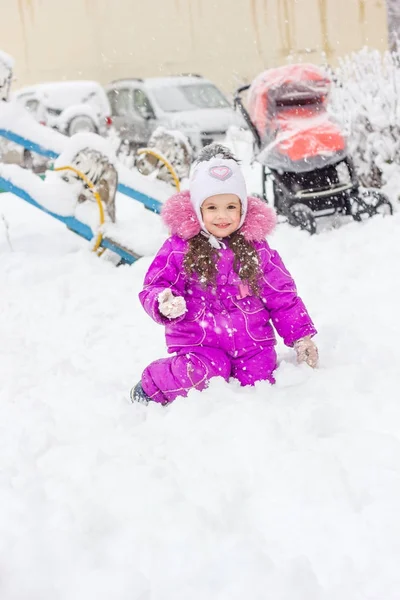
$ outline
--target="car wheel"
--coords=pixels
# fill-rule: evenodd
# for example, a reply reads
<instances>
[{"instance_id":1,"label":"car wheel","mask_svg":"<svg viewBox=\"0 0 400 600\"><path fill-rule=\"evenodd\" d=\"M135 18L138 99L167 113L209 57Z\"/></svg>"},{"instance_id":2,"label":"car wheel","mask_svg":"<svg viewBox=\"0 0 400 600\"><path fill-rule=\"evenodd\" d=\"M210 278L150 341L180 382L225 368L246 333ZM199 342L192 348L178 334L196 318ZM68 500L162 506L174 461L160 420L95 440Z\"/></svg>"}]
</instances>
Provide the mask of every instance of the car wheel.
<instances>
[{"instance_id":1,"label":"car wheel","mask_svg":"<svg viewBox=\"0 0 400 600\"><path fill-rule=\"evenodd\" d=\"M87 132L96 133L98 132L97 128L95 124L91 118L85 115L77 115L70 120L66 128L66 132L69 137L79 132Z\"/></svg>"}]
</instances>

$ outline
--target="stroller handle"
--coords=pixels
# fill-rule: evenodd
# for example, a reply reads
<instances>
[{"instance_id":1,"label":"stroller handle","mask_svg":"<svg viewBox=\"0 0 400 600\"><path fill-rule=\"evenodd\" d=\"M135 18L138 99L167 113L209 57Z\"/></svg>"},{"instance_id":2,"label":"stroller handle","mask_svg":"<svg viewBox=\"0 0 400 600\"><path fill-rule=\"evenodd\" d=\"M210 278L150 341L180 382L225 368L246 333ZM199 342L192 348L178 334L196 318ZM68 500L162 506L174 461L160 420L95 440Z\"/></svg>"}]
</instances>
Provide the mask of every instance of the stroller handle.
<instances>
[{"instance_id":1,"label":"stroller handle","mask_svg":"<svg viewBox=\"0 0 400 600\"><path fill-rule=\"evenodd\" d=\"M235 96L237 96L246 91L250 88L250 84L246 84L238 88L235 93Z\"/></svg>"},{"instance_id":2,"label":"stroller handle","mask_svg":"<svg viewBox=\"0 0 400 600\"><path fill-rule=\"evenodd\" d=\"M250 88L250 83L240 87L236 90L233 101L234 108L236 109L238 108L255 139L256 145L257 143L258 148L261 148L261 139L260 135L251 119L249 114L243 104L240 94L246 91Z\"/></svg>"}]
</instances>

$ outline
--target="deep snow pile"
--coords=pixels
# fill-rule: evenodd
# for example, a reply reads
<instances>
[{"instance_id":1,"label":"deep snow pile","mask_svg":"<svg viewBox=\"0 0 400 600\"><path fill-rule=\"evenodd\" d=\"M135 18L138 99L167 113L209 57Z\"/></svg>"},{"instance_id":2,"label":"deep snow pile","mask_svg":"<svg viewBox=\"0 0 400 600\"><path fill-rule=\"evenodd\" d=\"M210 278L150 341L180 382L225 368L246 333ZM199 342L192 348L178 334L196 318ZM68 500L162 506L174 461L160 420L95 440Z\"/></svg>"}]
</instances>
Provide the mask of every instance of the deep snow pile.
<instances>
[{"instance_id":1,"label":"deep snow pile","mask_svg":"<svg viewBox=\"0 0 400 600\"><path fill-rule=\"evenodd\" d=\"M317 372L296 365L292 351L279 345L280 366L275 387L263 383L241 390L235 382L213 381L207 391L178 400L169 407L131 405L127 394L148 361L164 355L163 329L151 322L139 307L137 296L149 257L130 267L116 268L89 253L87 245L55 221L5 193L0 198L0 596L2 600L266 600L395 600L399 599L400 521L400 388L399 240L400 215L345 227L313 237L282 225L270 240L284 258L319 329L321 367Z\"/></svg>"}]
</instances>

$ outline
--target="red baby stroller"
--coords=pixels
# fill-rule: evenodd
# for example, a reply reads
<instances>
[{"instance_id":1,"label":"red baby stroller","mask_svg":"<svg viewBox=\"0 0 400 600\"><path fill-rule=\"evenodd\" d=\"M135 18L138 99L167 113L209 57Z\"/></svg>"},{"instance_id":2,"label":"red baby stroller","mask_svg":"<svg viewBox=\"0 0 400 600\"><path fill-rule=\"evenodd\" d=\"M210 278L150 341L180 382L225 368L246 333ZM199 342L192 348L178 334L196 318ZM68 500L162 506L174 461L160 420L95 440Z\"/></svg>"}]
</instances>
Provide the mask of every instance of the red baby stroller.
<instances>
[{"instance_id":1,"label":"red baby stroller","mask_svg":"<svg viewBox=\"0 0 400 600\"><path fill-rule=\"evenodd\" d=\"M267 202L267 184L272 181L274 204L278 214L286 216L291 224L315 234L317 218L338 214L349 215L356 221L379 213L392 214L392 206L386 196L378 190L361 189L351 160L347 155L346 140L338 124L327 111L327 98L331 82L319 68L311 64L301 64L273 68L262 73L250 84L238 89L235 96L235 106L239 108L254 136L259 153L257 157L263 168L263 197ZM245 109L240 94L248 89L248 113Z\"/></svg>"}]
</instances>

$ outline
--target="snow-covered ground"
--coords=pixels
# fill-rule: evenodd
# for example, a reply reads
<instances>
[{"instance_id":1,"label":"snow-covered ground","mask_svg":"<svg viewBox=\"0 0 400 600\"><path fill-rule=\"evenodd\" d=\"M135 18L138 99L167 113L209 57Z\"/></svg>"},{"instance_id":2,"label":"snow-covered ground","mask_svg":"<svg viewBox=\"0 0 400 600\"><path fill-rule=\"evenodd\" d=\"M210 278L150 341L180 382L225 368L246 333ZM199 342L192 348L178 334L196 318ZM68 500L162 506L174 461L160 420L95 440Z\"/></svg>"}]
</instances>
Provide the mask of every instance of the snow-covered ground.
<instances>
[{"instance_id":1,"label":"snow-covered ground","mask_svg":"<svg viewBox=\"0 0 400 600\"><path fill-rule=\"evenodd\" d=\"M400 328L399 313L400 215L348 226L313 237L282 224L270 241L281 252L318 327L321 364L317 372L296 364L293 351L279 344L280 365L275 386L260 382L254 389L215 379L204 393L195 392L167 407L131 405L128 392L148 362L165 355L163 331L142 312L137 297L150 258L141 259L131 267L116 267L90 253L86 243L57 222L9 194L1 194L0 207L0 600L397 600L400 596L400 402Z\"/></svg>"}]
</instances>

